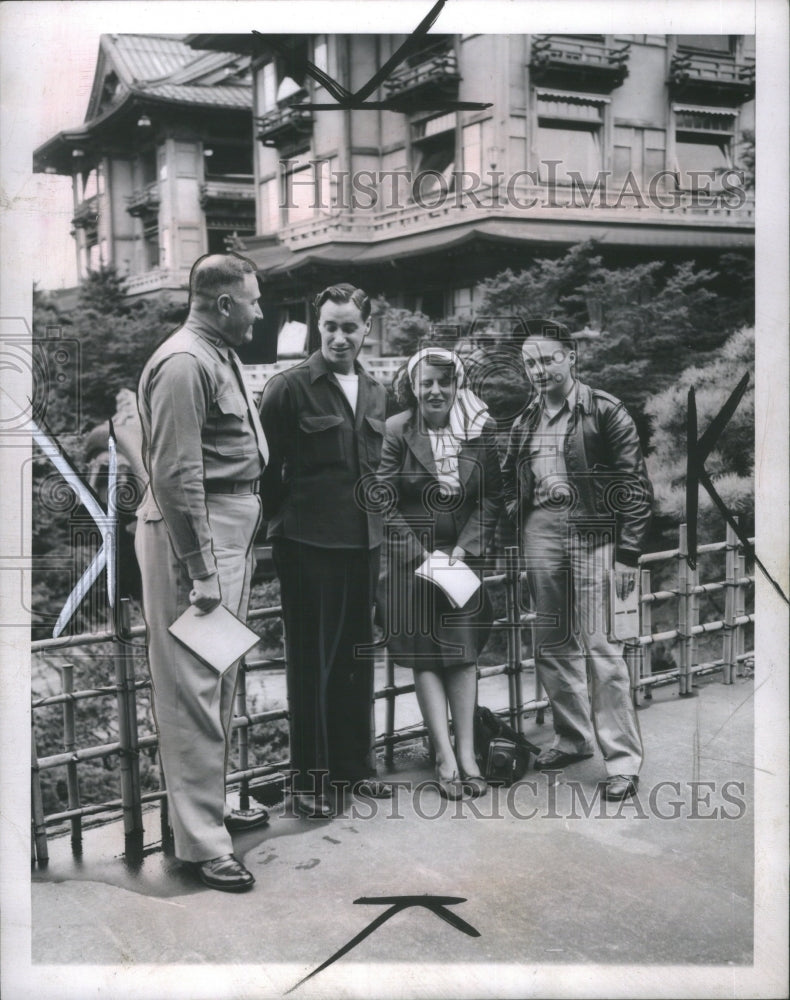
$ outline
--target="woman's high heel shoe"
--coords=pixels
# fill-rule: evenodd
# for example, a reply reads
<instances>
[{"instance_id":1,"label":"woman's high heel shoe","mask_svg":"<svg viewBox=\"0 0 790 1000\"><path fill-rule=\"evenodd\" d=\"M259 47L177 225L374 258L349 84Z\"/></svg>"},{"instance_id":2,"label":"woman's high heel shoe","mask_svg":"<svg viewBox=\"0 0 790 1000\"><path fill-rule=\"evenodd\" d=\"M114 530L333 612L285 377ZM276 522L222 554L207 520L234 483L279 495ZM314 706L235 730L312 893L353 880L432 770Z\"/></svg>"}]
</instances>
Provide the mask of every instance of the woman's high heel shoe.
<instances>
[{"instance_id":1,"label":"woman's high heel shoe","mask_svg":"<svg viewBox=\"0 0 790 1000\"><path fill-rule=\"evenodd\" d=\"M449 779L441 777L437 771L435 780L438 786L441 797L450 801L456 801L464 798L467 794L465 786L456 773Z\"/></svg>"},{"instance_id":2,"label":"woman's high heel shoe","mask_svg":"<svg viewBox=\"0 0 790 1000\"><path fill-rule=\"evenodd\" d=\"M461 772L461 783L466 791L472 798L479 797L486 794L488 787L487 783L481 775L469 775Z\"/></svg>"}]
</instances>

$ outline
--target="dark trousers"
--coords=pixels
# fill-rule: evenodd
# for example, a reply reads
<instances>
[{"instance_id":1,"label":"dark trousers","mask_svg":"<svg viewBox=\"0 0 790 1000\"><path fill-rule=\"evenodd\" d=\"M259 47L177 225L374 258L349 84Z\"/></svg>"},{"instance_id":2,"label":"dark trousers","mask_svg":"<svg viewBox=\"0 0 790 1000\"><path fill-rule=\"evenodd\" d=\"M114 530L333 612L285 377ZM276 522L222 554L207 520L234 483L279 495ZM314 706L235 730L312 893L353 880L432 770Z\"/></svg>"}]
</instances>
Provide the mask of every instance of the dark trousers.
<instances>
[{"instance_id":1,"label":"dark trousers","mask_svg":"<svg viewBox=\"0 0 790 1000\"><path fill-rule=\"evenodd\" d=\"M286 673L290 716L290 749L295 791L321 791L311 771L328 772L332 778L361 778L375 771L372 758L373 657L355 654L355 647L372 644L372 604L378 572L379 550L325 549L285 539L275 539L272 546L274 563L280 578L287 663Z\"/></svg>"}]
</instances>

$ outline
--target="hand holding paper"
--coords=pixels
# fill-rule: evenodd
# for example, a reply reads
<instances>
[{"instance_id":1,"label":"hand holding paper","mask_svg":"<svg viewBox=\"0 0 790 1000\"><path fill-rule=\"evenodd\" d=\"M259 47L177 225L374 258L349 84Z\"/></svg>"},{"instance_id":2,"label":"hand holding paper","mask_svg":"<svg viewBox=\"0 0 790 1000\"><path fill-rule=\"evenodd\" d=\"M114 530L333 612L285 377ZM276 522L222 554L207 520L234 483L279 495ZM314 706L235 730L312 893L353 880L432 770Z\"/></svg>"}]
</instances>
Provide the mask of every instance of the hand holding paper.
<instances>
[{"instance_id":1,"label":"hand holding paper","mask_svg":"<svg viewBox=\"0 0 790 1000\"><path fill-rule=\"evenodd\" d=\"M457 608L465 606L481 585L479 578L464 562L457 558L451 563L451 557L437 549L415 570L416 574L439 587L445 594L453 606Z\"/></svg>"}]
</instances>

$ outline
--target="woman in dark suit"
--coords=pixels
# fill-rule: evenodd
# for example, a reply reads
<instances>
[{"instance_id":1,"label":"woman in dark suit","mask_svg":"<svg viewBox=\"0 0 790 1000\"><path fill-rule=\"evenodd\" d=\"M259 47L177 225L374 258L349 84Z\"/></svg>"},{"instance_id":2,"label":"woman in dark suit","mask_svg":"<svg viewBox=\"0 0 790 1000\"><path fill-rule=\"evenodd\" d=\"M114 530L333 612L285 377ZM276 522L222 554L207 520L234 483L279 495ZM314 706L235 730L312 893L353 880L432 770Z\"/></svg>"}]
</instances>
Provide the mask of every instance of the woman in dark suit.
<instances>
[{"instance_id":1,"label":"woman in dark suit","mask_svg":"<svg viewBox=\"0 0 790 1000\"><path fill-rule=\"evenodd\" d=\"M462 561L479 575L483 556L495 530L502 501L501 478L492 421L484 404L465 387L463 362L451 351L432 347L421 350L410 359L401 382L402 396L410 409L387 420L378 478L390 508L386 521L385 560L380 603L390 655L397 664L413 667L419 704L436 753L437 778L442 795L452 799L483 794L487 790L474 756L473 722L476 699L476 661L490 631L492 613L482 585L463 607L456 608L440 588L414 572L436 549L449 556L452 563ZM448 702L455 732L455 750L450 740L447 719Z\"/></svg>"}]
</instances>

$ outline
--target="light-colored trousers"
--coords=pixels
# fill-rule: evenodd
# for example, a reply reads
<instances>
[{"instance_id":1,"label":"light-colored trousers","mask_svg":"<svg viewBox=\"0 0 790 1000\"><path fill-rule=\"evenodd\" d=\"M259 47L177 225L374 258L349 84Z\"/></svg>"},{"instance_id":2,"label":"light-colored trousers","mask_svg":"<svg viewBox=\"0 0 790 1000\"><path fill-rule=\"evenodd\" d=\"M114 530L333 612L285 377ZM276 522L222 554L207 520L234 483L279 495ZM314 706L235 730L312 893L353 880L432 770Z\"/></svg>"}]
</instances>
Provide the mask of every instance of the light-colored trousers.
<instances>
[{"instance_id":1,"label":"light-colored trousers","mask_svg":"<svg viewBox=\"0 0 790 1000\"><path fill-rule=\"evenodd\" d=\"M198 862L233 853L232 841L225 827L225 775L238 662L220 676L194 656L168 633L168 627L188 606L192 582L172 548L164 520L138 521L135 543L143 584L143 607L147 628L147 651L153 691L153 710L159 734L159 750L167 789L170 820L173 828L176 857L184 861ZM254 559L253 540L261 515L258 495L209 495L206 502L223 604L242 620L246 617Z\"/></svg>"},{"instance_id":2,"label":"light-colored trousers","mask_svg":"<svg viewBox=\"0 0 790 1000\"><path fill-rule=\"evenodd\" d=\"M608 774L638 774L642 763L642 744L630 689L629 672L623 656L623 643L608 639L606 615L605 590L608 570L613 567L612 544L590 545L583 532L574 531L573 523L557 512L539 508L529 514L523 533L523 548L533 609L542 617L533 627L536 669L550 702L555 732L554 747L568 753L592 753L596 740L604 757Z\"/></svg>"}]
</instances>

